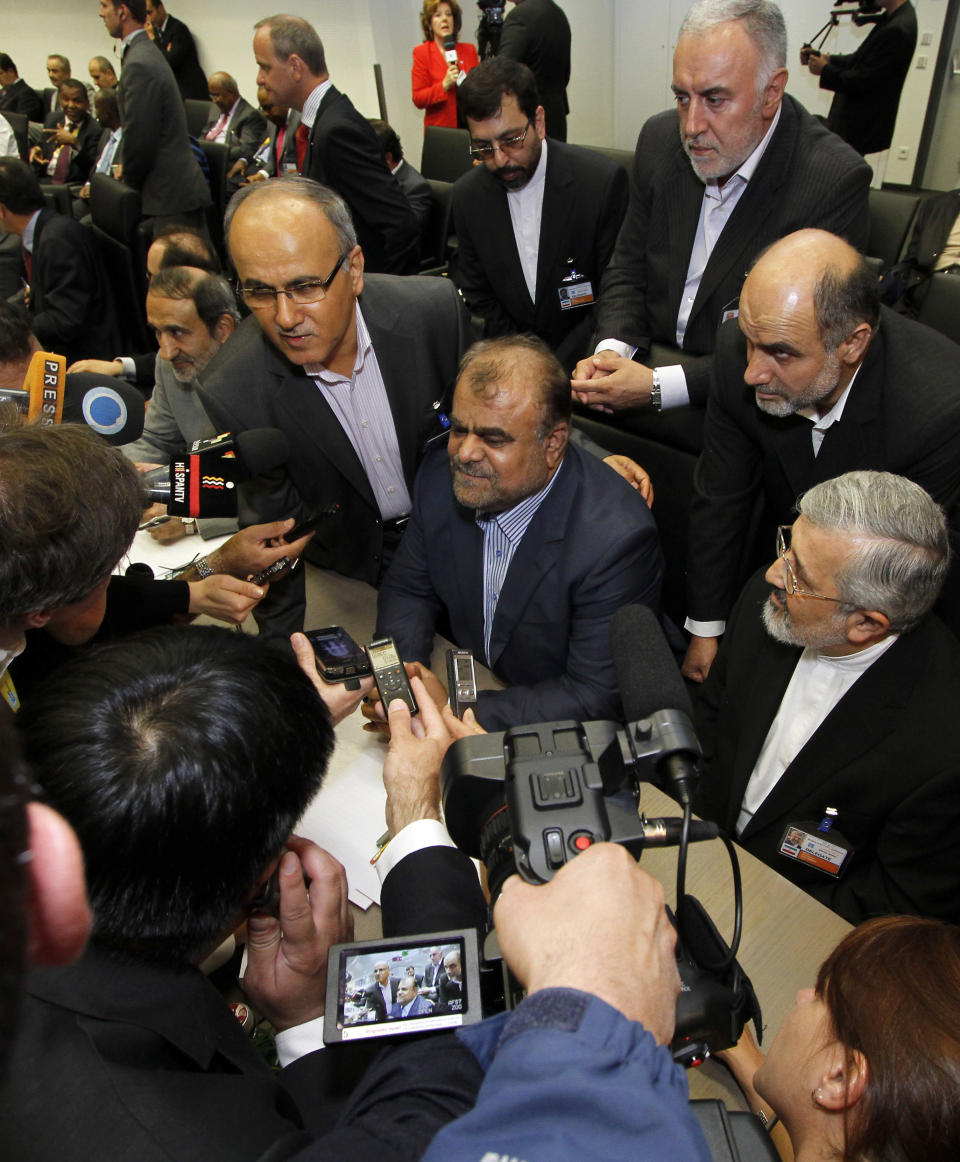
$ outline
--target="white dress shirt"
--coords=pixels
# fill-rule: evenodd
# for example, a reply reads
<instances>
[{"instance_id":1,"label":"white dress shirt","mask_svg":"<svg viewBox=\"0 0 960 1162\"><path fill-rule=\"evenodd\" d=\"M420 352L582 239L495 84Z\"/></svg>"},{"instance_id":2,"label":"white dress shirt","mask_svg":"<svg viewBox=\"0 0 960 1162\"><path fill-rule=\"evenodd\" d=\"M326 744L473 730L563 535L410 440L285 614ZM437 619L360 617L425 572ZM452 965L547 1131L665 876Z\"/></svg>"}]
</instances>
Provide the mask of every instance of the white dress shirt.
<instances>
[{"instance_id":1,"label":"white dress shirt","mask_svg":"<svg viewBox=\"0 0 960 1162\"><path fill-rule=\"evenodd\" d=\"M528 183L519 190L507 190L507 201L517 249L528 292L532 301L536 302L539 244L548 150L547 143L544 139L537 167Z\"/></svg>"}]
</instances>

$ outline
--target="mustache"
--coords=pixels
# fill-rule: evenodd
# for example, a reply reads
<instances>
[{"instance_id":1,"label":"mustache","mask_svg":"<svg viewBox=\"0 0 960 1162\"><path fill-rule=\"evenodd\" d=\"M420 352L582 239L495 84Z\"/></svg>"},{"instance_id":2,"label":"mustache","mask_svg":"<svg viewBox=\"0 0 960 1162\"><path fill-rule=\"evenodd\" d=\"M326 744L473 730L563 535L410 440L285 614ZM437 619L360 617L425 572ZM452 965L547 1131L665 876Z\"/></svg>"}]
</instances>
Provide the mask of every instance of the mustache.
<instances>
[{"instance_id":1,"label":"mustache","mask_svg":"<svg viewBox=\"0 0 960 1162\"><path fill-rule=\"evenodd\" d=\"M458 472L476 479L493 479L494 473L491 469L476 465L466 465L457 457L451 458L451 472Z\"/></svg>"}]
</instances>

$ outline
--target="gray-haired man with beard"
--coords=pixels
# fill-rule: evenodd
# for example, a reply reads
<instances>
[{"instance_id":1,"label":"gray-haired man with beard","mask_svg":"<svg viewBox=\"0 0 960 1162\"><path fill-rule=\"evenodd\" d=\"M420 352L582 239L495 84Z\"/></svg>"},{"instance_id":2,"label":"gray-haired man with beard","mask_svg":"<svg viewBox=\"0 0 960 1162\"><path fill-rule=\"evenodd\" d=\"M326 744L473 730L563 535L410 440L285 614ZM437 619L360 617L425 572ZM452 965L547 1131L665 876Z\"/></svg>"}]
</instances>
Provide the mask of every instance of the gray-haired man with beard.
<instances>
[{"instance_id":1,"label":"gray-haired man with beard","mask_svg":"<svg viewBox=\"0 0 960 1162\"><path fill-rule=\"evenodd\" d=\"M774 243L755 263L740 294L739 318L725 323L718 335L702 453L697 466L689 536L687 629L694 635L683 668L687 677L701 682L709 671L725 619L744 580L765 558L776 527L790 521L797 496L815 484L856 468L897 472L920 484L945 510L955 532L960 494L960 348L942 335L879 307L877 278L855 250L836 236L817 230L803 230ZM937 608L955 630L958 601L952 590Z\"/></svg>"},{"instance_id":2,"label":"gray-haired man with beard","mask_svg":"<svg viewBox=\"0 0 960 1162\"><path fill-rule=\"evenodd\" d=\"M733 612L724 643L700 698L697 728L707 764L696 810L725 827L746 849L853 923L885 913L916 913L956 921L960 916L960 868L956 839L960 825L960 769L953 725L960 692L960 643L930 611L947 574L949 553L945 515L922 488L902 477L883 472L855 471L817 485L801 498L795 522L778 530L774 564L750 581Z\"/></svg>"}]
</instances>

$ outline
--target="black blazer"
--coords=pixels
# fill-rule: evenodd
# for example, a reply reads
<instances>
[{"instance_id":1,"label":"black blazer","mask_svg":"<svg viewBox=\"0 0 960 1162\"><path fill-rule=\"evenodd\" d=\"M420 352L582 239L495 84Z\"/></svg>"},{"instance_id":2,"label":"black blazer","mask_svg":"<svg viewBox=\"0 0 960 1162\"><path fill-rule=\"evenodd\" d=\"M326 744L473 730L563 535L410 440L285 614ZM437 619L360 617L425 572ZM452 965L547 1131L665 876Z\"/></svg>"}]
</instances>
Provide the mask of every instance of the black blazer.
<instances>
[{"instance_id":1,"label":"black blazer","mask_svg":"<svg viewBox=\"0 0 960 1162\"><path fill-rule=\"evenodd\" d=\"M254 317L247 319L220 350L205 372L199 396L218 430L243 430L267 426L280 428L290 439L291 453L284 469L241 487L241 525L317 511L335 503L340 506L336 517L321 524L310 544L309 557L315 564L376 584L382 571L383 535L380 513L362 466L351 443L312 379L282 356L263 335ZM407 484L410 490L428 439L442 433L439 413L447 410L460 358L472 340L467 315L453 285L444 279L367 276L360 304L389 397ZM273 588L257 608L262 626L286 636L303 625L303 574L299 570Z\"/></svg>"},{"instance_id":2,"label":"black blazer","mask_svg":"<svg viewBox=\"0 0 960 1162\"><path fill-rule=\"evenodd\" d=\"M182 98L189 99L203 100L208 98L208 90L207 79L199 63L197 51L194 39L187 26L175 17L168 17L162 31L158 33L155 42L163 53L175 76Z\"/></svg>"},{"instance_id":3,"label":"black blazer","mask_svg":"<svg viewBox=\"0 0 960 1162\"><path fill-rule=\"evenodd\" d=\"M224 142L228 153L228 162L231 166L241 157L249 161L267 137L267 121L260 112L241 97L238 101L238 106L229 124ZM204 126L201 136L205 138L207 133L216 125L219 118L219 109L216 117L210 119Z\"/></svg>"},{"instance_id":4,"label":"black blazer","mask_svg":"<svg viewBox=\"0 0 960 1162\"><path fill-rule=\"evenodd\" d=\"M904 912L960 921L960 765L953 726L960 698L960 644L932 614L915 630L903 636L865 672L835 706L757 810L738 842L756 857L855 924L872 915ZM696 810L732 833L746 786L802 651L775 642L763 628L758 608L771 590L760 573L749 582L732 615L721 649L700 694L696 726L706 760ZM856 849L839 881L778 854L783 831L790 823L823 818L826 807L838 808L836 828Z\"/></svg>"},{"instance_id":5,"label":"black blazer","mask_svg":"<svg viewBox=\"0 0 960 1162\"><path fill-rule=\"evenodd\" d=\"M659 609L662 563L654 520L641 496L600 460L571 444L552 489L533 518L513 558L495 612L488 665L510 688L479 693L478 719L489 731L537 721L618 717L620 705L609 645L609 620L619 607L636 601ZM376 633L393 635L403 659L429 662L437 621L441 616L452 640L484 661L482 535L472 513L455 502L445 447L438 447L425 459L418 476L412 517L379 592Z\"/></svg>"},{"instance_id":6,"label":"black blazer","mask_svg":"<svg viewBox=\"0 0 960 1162\"><path fill-rule=\"evenodd\" d=\"M348 97L331 86L322 99L311 131L302 173L334 189L345 201L350 209L368 271L398 274L416 273L419 255L420 226L395 177L388 170L374 132L368 121L355 109Z\"/></svg>"},{"instance_id":7,"label":"black blazer","mask_svg":"<svg viewBox=\"0 0 960 1162\"><path fill-rule=\"evenodd\" d=\"M90 115L86 115L77 133L77 145L72 151L66 179L67 183L83 183L87 181L100 153L103 130L98 121ZM66 116L61 109L48 115L45 122L45 128L60 128L66 123ZM56 147L55 143L50 140L45 140L42 147L45 159L41 181L50 180L46 174L46 164L50 159Z\"/></svg>"},{"instance_id":8,"label":"black blazer","mask_svg":"<svg viewBox=\"0 0 960 1162\"><path fill-rule=\"evenodd\" d=\"M451 271L472 312L485 320L487 336L533 331L554 349L579 359L586 346L592 309L588 306L562 310L558 294L561 279L573 269L593 285L594 296L598 295L602 276L612 254L628 201L628 176L620 164L592 151L548 139L537 271L536 304L530 297L522 271L509 210L506 189L483 167L476 167L459 178L453 189L453 211L458 245ZM565 343L574 330L580 334L579 350L567 352Z\"/></svg>"},{"instance_id":9,"label":"black blazer","mask_svg":"<svg viewBox=\"0 0 960 1162\"><path fill-rule=\"evenodd\" d=\"M762 561L773 559L775 526L793 521L796 497L814 484L854 469L884 470L904 475L921 485L946 509L953 528L960 526L960 347L941 335L883 307L881 321L847 399L842 420L828 429L818 456L813 456L810 420L800 416L778 418L764 414L756 406L754 392L742 381L746 365L745 341L734 319L720 329L705 427L705 446L696 467L688 549L688 613L698 621L725 619L746 574ZM762 502L757 545L747 546L756 501Z\"/></svg>"},{"instance_id":10,"label":"black blazer","mask_svg":"<svg viewBox=\"0 0 960 1162\"><path fill-rule=\"evenodd\" d=\"M5 110L26 115L29 121L42 124L44 120L44 107L41 95L29 86L21 77L16 81L0 90L0 110Z\"/></svg>"},{"instance_id":11,"label":"black blazer","mask_svg":"<svg viewBox=\"0 0 960 1162\"><path fill-rule=\"evenodd\" d=\"M891 13L883 15L853 54L832 54L820 77L820 87L835 92L827 120L827 126L863 155L888 149L892 142L900 96L916 46L918 29L915 10L909 0Z\"/></svg>"},{"instance_id":12,"label":"black blazer","mask_svg":"<svg viewBox=\"0 0 960 1162\"><path fill-rule=\"evenodd\" d=\"M724 309L735 306L747 271L756 253L775 240L803 227L819 227L845 237L855 246L864 250L867 240L870 169L852 149L828 131L791 96L784 95L779 122L758 167L726 225L707 263L684 335L683 351L703 357L684 366L692 403L705 404L709 385L710 356ZM603 280L595 324L595 341L614 337L638 348L637 358L643 360L653 342L675 347L677 318L705 189L680 144L676 112L670 109L649 119L641 130L636 149L630 189L630 203L614 254Z\"/></svg>"},{"instance_id":13,"label":"black blazer","mask_svg":"<svg viewBox=\"0 0 960 1162\"><path fill-rule=\"evenodd\" d=\"M525 0L516 4L504 22L498 54L515 59L527 65L533 71L546 118L546 128L549 136L559 141L567 141L566 116L569 111L566 89L570 75L571 30L565 13L554 0Z\"/></svg>"}]
</instances>

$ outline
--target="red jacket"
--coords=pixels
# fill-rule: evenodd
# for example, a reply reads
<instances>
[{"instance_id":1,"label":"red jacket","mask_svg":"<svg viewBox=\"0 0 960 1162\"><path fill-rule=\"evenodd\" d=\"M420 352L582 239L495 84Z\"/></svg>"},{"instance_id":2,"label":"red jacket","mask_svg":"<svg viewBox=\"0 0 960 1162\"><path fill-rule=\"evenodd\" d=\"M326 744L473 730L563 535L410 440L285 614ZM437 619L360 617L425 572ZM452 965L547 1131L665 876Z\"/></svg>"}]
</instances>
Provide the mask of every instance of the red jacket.
<instances>
[{"instance_id":1,"label":"red jacket","mask_svg":"<svg viewBox=\"0 0 960 1162\"><path fill-rule=\"evenodd\" d=\"M433 39L417 45L413 51L412 78L412 98L416 107L425 109L424 124L457 128L456 90L444 91L442 83L447 71L447 63L443 52ZM461 71L468 72L479 64L476 48L471 43L458 43L456 47L458 63Z\"/></svg>"}]
</instances>

